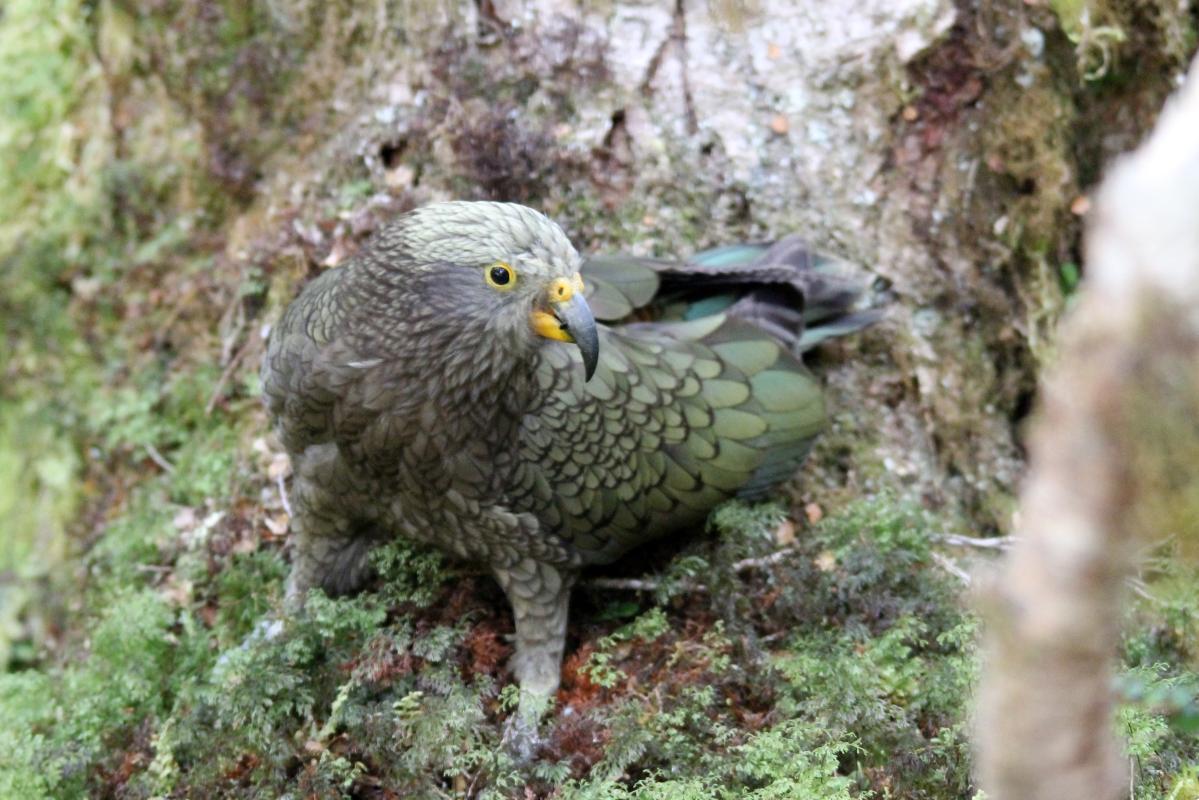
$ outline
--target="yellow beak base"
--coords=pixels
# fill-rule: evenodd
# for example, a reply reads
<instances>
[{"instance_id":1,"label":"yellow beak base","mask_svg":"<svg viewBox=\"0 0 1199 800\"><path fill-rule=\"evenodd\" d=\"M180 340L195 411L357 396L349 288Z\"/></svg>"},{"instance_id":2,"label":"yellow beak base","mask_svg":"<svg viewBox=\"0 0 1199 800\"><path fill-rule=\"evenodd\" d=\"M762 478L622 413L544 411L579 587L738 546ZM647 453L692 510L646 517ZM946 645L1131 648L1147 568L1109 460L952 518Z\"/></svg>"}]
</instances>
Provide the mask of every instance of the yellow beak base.
<instances>
[{"instance_id":1,"label":"yellow beak base","mask_svg":"<svg viewBox=\"0 0 1199 800\"><path fill-rule=\"evenodd\" d=\"M576 340L563 324L558 316L546 310L536 309L531 313L530 320L534 332L545 338L572 343ZM575 295L583 292L584 286L581 276L577 273L570 278L556 278L547 286L546 293L550 303L556 305L565 304L572 300Z\"/></svg>"},{"instance_id":2,"label":"yellow beak base","mask_svg":"<svg viewBox=\"0 0 1199 800\"><path fill-rule=\"evenodd\" d=\"M542 337L565 342L575 342L574 338L564 327L558 317L549 312L541 310L534 310L531 315L531 324L535 333Z\"/></svg>"}]
</instances>

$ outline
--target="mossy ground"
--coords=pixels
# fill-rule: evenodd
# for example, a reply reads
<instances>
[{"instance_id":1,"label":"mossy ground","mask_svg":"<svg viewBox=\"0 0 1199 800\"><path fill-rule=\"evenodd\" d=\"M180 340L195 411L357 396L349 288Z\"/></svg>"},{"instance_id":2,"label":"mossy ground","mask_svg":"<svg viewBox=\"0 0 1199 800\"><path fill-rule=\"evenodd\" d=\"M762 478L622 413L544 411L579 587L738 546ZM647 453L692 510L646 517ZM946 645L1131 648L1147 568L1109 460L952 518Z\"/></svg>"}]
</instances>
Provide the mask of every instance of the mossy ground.
<instances>
[{"instance_id":1,"label":"mossy ground","mask_svg":"<svg viewBox=\"0 0 1199 800\"><path fill-rule=\"evenodd\" d=\"M339 259L386 217L414 202L410 183L421 179L466 196L514 196L538 202L566 220L585 245L622 247L656 229L666 250L753 227L730 210L714 232L702 227L714 199L664 184L637 202L611 203L612 182L628 180L616 143L600 155L557 151L552 129L502 113L506 106L570 103L569 82L537 92L517 71L497 74L496 112L473 117L441 154L433 131L324 147L338 92L365 79L381 34L356 4L168 2L146 15L125 2L10 0L0 23L0 311L6 339L0 417L0 798L143 797L972 797L968 703L977 668L976 623L961 583L941 566L938 536L965 523L882 490L851 498L836 477L855 468L887 484L860 419L841 421L818 451L796 505L727 506L689 540L662 544L602 573L652 581L643 592L585 584L576 595L562 689L536 763L518 769L499 742L512 699L506 603L490 580L429 551L396 542L376 555L381 579L354 599L313 598L304 617L279 622L286 520L277 484L283 468L271 446L254 376L264 325L309 274ZM1196 796L1199 584L1188 559L1161 552L1146 564L1147 595L1130 610L1120 717L1138 798ZM297 190L258 199L270 163L282 174L320 153ZM447 49L442 71L447 85L496 70L493 55L455 62ZM584 40L561 66L564 75L601 70ZM1057 218L1036 206L1025 229L1050 236ZM581 179L591 157L613 165L604 184ZM1033 195L1059 210L1065 197ZM1009 157L1005 169L1035 169Z\"/></svg>"}]
</instances>

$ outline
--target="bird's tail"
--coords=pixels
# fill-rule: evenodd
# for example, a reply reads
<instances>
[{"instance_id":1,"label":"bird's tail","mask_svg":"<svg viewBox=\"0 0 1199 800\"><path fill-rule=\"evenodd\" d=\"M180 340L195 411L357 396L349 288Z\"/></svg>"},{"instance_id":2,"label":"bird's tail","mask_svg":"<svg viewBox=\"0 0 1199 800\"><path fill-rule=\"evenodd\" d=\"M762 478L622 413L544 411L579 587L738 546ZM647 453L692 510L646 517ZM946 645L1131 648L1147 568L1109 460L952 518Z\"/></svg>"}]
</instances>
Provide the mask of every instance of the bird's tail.
<instances>
[{"instance_id":1,"label":"bird's tail","mask_svg":"<svg viewBox=\"0 0 1199 800\"><path fill-rule=\"evenodd\" d=\"M796 352L803 352L828 339L857 331L879 321L882 309L872 308L860 270L850 263L813 252L800 238L792 236L771 244L739 244L701 252L683 263L657 263L654 267L662 281L662 295L684 302L684 317L691 319L722 312L762 329Z\"/></svg>"}]
</instances>

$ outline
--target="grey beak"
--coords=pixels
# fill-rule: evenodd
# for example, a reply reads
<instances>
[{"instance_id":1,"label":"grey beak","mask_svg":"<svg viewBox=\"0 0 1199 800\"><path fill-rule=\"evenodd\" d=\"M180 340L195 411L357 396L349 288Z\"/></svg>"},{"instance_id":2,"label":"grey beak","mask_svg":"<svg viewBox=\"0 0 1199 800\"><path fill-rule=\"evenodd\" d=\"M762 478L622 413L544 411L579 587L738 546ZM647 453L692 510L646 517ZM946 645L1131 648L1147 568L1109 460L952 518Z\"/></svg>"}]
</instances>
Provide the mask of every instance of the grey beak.
<instances>
[{"instance_id":1,"label":"grey beak","mask_svg":"<svg viewBox=\"0 0 1199 800\"><path fill-rule=\"evenodd\" d=\"M552 304L553 311L559 320L564 331L569 334L578 347L583 359L585 379L589 381L595 371L598 359L599 343L597 325L591 310L580 291L564 302Z\"/></svg>"}]
</instances>

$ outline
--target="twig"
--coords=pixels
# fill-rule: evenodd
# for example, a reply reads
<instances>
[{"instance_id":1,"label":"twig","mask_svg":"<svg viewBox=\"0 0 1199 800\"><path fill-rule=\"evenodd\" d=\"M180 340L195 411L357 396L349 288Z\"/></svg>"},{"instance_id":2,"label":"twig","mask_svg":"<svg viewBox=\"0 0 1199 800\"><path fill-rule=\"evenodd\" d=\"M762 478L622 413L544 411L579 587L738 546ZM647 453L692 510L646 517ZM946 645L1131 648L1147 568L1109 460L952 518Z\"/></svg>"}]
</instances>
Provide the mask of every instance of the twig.
<instances>
[{"instance_id":1,"label":"twig","mask_svg":"<svg viewBox=\"0 0 1199 800\"><path fill-rule=\"evenodd\" d=\"M732 568L735 573L740 574L744 572L778 563L796 552L795 548L785 548L766 556L739 560L733 564Z\"/></svg>"},{"instance_id":2,"label":"twig","mask_svg":"<svg viewBox=\"0 0 1199 800\"><path fill-rule=\"evenodd\" d=\"M1143 580L1137 577L1130 576L1125 580L1125 584L1136 594L1141 597L1154 603L1158 603L1161 601L1150 592Z\"/></svg>"},{"instance_id":3,"label":"twig","mask_svg":"<svg viewBox=\"0 0 1199 800\"><path fill-rule=\"evenodd\" d=\"M652 592L657 590L661 584L659 580L651 578L605 578L601 577L588 580L585 585L595 588L624 591L639 591ZM693 588L685 580L680 585L689 589ZM697 584L693 586L697 591L705 588Z\"/></svg>"},{"instance_id":4,"label":"twig","mask_svg":"<svg viewBox=\"0 0 1199 800\"><path fill-rule=\"evenodd\" d=\"M235 293L219 323L220 328L225 328L227 322L231 317L236 319L233 329L223 337L220 360L221 365L228 365L232 356L234 355L233 348L247 324L244 312L244 307L240 293Z\"/></svg>"},{"instance_id":5,"label":"twig","mask_svg":"<svg viewBox=\"0 0 1199 800\"><path fill-rule=\"evenodd\" d=\"M284 476L280 473L276 478L276 483L280 496L282 505L290 520L294 515L289 500L284 481Z\"/></svg>"},{"instance_id":6,"label":"twig","mask_svg":"<svg viewBox=\"0 0 1199 800\"><path fill-rule=\"evenodd\" d=\"M930 554L934 562L951 574L959 579L967 586L972 585L972 576L958 565L955 561L941 553L933 551Z\"/></svg>"},{"instance_id":7,"label":"twig","mask_svg":"<svg viewBox=\"0 0 1199 800\"><path fill-rule=\"evenodd\" d=\"M144 446L150 459L167 473L174 473L175 469L174 465L161 454L154 445L149 443Z\"/></svg>"},{"instance_id":8,"label":"twig","mask_svg":"<svg viewBox=\"0 0 1199 800\"><path fill-rule=\"evenodd\" d=\"M249 351L252 345L258 341L260 334L255 330L234 355L220 375L211 395L205 408L205 415L210 416L223 392L226 385ZM244 326L240 326L237 330L238 334Z\"/></svg>"},{"instance_id":9,"label":"twig","mask_svg":"<svg viewBox=\"0 0 1199 800\"><path fill-rule=\"evenodd\" d=\"M656 591L663 584L660 580L652 578L595 578L586 583L595 588L625 591ZM743 559L733 563L731 569L733 573L739 575L752 570L777 564L797 552L794 548L785 548L764 556ZM678 584L679 588L685 591L707 592L707 588L704 584L682 579Z\"/></svg>"},{"instance_id":10,"label":"twig","mask_svg":"<svg viewBox=\"0 0 1199 800\"><path fill-rule=\"evenodd\" d=\"M1019 541L1019 537L1011 536L992 537L986 538L972 537L956 534L934 534L930 537L935 541L953 546L1000 550L1006 550Z\"/></svg>"},{"instance_id":11,"label":"twig","mask_svg":"<svg viewBox=\"0 0 1199 800\"><path fill-rule=\"evenodd\" d=\"M656 591L662 584L660 580L652 578L595 578L586 583L595 588L630 591ZM779 563L797 551L793 548L785 548L765 556L742 559L732 565L732 572L738 574ZM707 591L707 587L703 584L687 580L679 581L679 587L686 591Z\"/></svg>"},{"instance_id":12,"label":"twig","mask_svg":"<svg viewBox=\"0 0 1199 800\"><path fill-rule=\"evenodd\" d=\"M656 591L663 585L660 580L652 578L601 578L590 579L586 584L594 588L621 591L638 591L649 592ZM788 547L764 556L742 559L732 564L732 572L739 575L757 569L778 564L798 551L794 548ZM986 549L1007 549L1015 540L1011 537L998 537L994 539L979 539L951 534L933 536L935 540L958 546L980 547ZM934 551L930 554L934 562L968 586L972 584L972 576L946 555ZM678 585L681 590L704 592L708 590L704 584L683 580Z\"/></svg>"}]
</instances>

